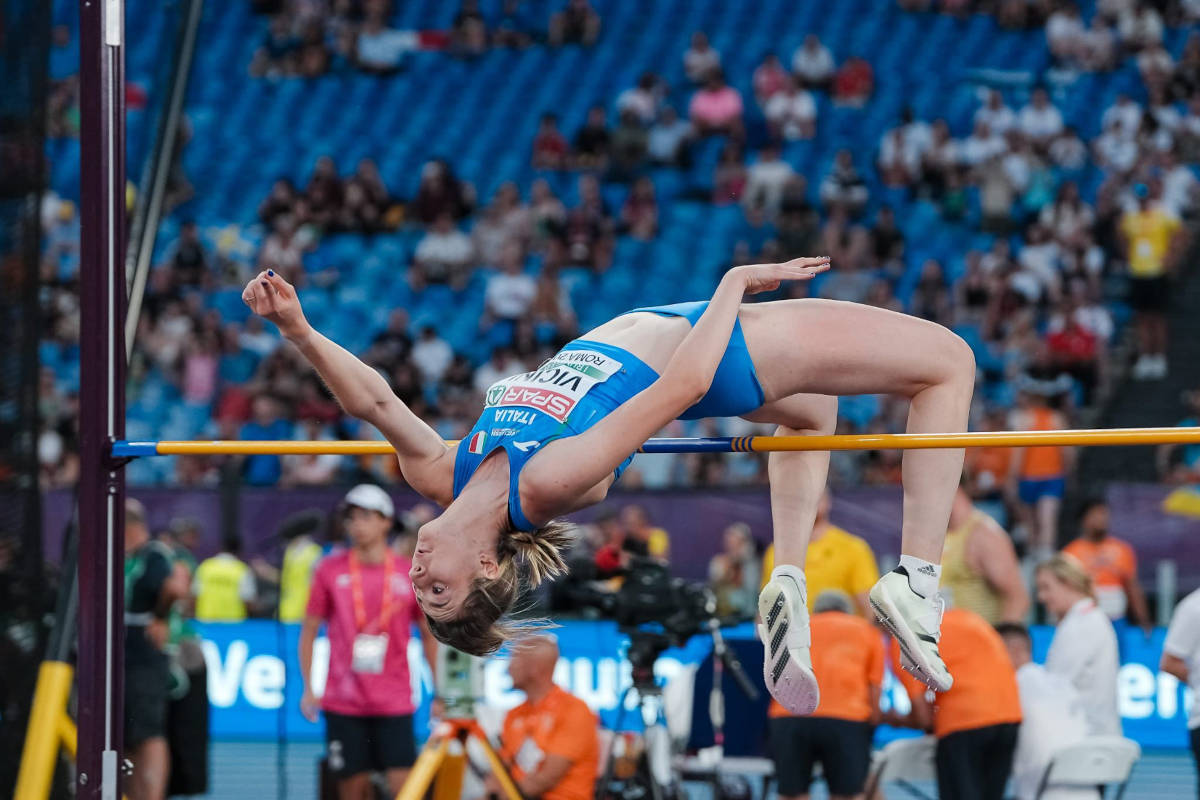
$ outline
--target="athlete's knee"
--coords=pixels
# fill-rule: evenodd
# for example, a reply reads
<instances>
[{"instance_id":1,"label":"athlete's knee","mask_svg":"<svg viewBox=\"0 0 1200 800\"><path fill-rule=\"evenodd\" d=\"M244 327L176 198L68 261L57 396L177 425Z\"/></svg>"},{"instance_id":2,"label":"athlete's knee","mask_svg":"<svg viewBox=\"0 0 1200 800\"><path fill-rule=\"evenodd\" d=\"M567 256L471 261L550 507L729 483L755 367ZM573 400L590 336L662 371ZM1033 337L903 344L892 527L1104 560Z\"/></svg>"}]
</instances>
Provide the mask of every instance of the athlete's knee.
<instances>
[{"instance_id":1,"label":"athlete's knee","mask_svg":"<svg viewBox=\"0 0 1200 800\"><path fill-rule=\"evenodd\" d=\"M945 374L945 382L965 387L968 391L973 390L976 374L976 363L974 353L969 344L961 337L951 331L947 330L942 338L940 349L936 356L942 367Z\"/></svg>"}]
</instances>

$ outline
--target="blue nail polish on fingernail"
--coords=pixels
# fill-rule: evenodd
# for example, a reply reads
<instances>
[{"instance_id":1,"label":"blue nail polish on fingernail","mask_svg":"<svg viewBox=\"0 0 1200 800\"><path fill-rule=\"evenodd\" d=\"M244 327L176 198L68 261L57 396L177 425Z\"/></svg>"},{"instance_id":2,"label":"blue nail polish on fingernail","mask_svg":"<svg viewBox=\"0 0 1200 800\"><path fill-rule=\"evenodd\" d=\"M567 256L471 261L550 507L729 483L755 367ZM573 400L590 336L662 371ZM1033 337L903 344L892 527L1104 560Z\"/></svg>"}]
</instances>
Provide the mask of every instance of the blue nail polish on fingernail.
<instances>
[{"instance_id":1,"label":"blue nail polish on fingernail","mask_svg":"<svg viewBox=\"0 0 1200 800\"><path fill-rule=\"evenodd\" d=\"M274 274L273 270L268 270L267 272L268 276L272 276L273 277L275 273Z\"/></svg>"}]
</instances>

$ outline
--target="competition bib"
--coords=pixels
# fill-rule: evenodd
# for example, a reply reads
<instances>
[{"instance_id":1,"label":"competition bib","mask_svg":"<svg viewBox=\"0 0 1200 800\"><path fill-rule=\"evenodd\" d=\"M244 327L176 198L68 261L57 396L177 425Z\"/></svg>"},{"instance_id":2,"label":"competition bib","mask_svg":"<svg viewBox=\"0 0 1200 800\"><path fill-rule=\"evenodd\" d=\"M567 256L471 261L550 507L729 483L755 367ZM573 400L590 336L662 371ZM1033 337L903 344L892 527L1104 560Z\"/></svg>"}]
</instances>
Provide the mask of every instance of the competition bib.
<instances>
[{"instance_id":1,"label":"competition bib","mask_svg":"<svg viewBox=\"0 0 1200 800\"><path fill-rule=\"evenodd\" d=\"M564 351L555 355L534 371L520 374L498 381L487 390L486 407L524 407L536 409L564 423L579 402L593 386L606 380L622 368L621 363L610 357L594 351L581 349Z\"/></svg>"}]
</instances>

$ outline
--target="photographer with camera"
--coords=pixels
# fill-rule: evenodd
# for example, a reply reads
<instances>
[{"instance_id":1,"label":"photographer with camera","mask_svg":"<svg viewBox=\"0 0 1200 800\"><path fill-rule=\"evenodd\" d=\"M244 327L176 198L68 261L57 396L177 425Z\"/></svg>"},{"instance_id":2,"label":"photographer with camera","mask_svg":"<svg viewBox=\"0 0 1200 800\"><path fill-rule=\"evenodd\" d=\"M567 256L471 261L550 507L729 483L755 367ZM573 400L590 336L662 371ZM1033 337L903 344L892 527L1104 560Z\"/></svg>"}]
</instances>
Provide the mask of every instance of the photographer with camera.
<instances>
[{"instance_id":1,"label":"photographer with camera","mask_svg":"<svg viewBox=\"0 0 1200 800\"><path fill-rule=\"evenodd\" d=\"M502 728L500 754L523 797L550 800L592 800L599 757L598 720L585 703L554 683L553 676L559 656L558 644L547 634L524 638L513 648L509 669L513 687L526 695L526 700L508 712ZM488 777L488 794L501 795L500 788L493 775Z\"/></svg>"},{"instance_id":2,"label":"photographer with camera","mask_svg":"<svg viewBox=\"0 0 1200 800\"><path fill-rule=\"evenodd\" d=\"M410 561L393 553L387 543L395 518L393 501L381 487L363 483L350 490L343 502L342 519L351 547L327 555L316 567L299 644L299 659L304 688L301 708L308 720L317 720L318 703L310 679L314 641L324 622L329 640L328 676L319 706L325 715L328 766L337 777L339 797L343 800L360 800L371 796L371 772L384 772L391 796L401 788L416 757L412 714L414 710L407 653L411 625L419 626L425 656L432 668L437 662L437 643L429 631L409 579Z\"/></svg>"}]
</instances>

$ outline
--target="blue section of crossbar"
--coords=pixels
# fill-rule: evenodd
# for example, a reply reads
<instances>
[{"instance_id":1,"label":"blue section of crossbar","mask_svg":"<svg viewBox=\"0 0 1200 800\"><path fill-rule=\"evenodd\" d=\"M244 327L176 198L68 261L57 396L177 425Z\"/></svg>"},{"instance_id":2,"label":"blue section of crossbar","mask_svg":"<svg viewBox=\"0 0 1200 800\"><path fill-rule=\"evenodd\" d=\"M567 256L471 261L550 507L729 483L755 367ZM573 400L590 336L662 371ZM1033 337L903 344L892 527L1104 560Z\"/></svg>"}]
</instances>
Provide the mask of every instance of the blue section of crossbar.
<instances>
[{"instance_id":1,"label":"blue section of crossbar","mask_svg":"<svg viewBox=\"0 0 1200 800\"><path fill-rule=\"evenodd\" d=\"M644 453L718 453L741 452L749 451L749 437L701 437L699 438L658 438L647 441L638 452Z\"/></svg>"},{"instance_id":2,"label":"blue section of crossbar","mask_svg":"<svg viewBox=\"0 0 1200 800\"><path fill-rule=\"evenodd\" d=\"M113 443L111 455L117 458L126 458L152 456L158 455L157 449L158 443L154 441L134 441L119 440Z\"/></svg>"}]
</instances>

